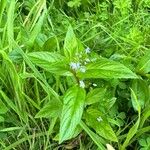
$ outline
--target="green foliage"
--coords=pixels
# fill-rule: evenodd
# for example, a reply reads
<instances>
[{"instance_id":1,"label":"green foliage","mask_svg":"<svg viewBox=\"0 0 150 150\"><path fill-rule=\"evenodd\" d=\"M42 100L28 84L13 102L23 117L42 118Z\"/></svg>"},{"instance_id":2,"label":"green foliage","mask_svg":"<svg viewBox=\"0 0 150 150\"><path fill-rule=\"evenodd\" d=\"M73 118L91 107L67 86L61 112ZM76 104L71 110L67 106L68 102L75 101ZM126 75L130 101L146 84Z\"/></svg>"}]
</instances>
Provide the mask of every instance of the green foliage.
<instances>
[{"instance_id":1,"label":"green foliage","mask_svg":"<svg viewBox=\"0 0 150 150\"><path fill-rule=\"evenodd\" d=\"M0 0L0 149L9 150L15 149L19 150L26 149L32 150L36 149L45 150L70 149L89 150L107 150L111 149L122 150L128 149L139 150L149 150L150 124L149 120L150 114L150 47L149 43L150 39L150 0L113 0L70 0L66 1L62 0L32 0L28 1L4 0Z\"/></svg>"},{"instance_id":2,"label":"green foliage","mask_svg":"<svg viewBox=\"0 0 150 150\"><path fill-rule=\"evenodd\" d=\"M139 143L141 147L140 150L148 150L150 147L150 138L148 137L149 138L141 139L140 138Z\"/></svg>"},{"instance_id":3,"label":"green foliage","mask_svg":"<svg viewBox=\"0 0 150 150\"><path fill-rule=\"evenodd\" d=\"M149 61L150 55L150 51L147 51L145 55L143 56L139 62L138 67L137 65L137 70L140 72L145 74L146 73L150 72L150 66L149 68L150 64L150 59Z\"/></svg>"},{"instance_id":4,"label":"green foliage","mask_svg":"<svg viewBox=\"0 0 150 150\"><path fill-rule=\"evenodd\" d=\"M85 97L85 93L84 89L80 88L76 86L71 88L66 92L66 93L63 99L63 107L61 116L60 121L60 130L59 141L60 143L71 138L72 138L73 135L78 124L80 123L83 112L84 106Z\"/></svg>"},{"instance_id":5,"label":"green foliage","mask_svg":"<svg viewBox=\"0 0 150 150\"><path fill-rule=\"evenodd\" d=\"M87 69L85 73L79 73L79 77L84 78L137 78L137 77L133 72L123 65L119 63L115 62L105 59L102 58L97 60L94 62L90 63L86 66L86 70Z\"/></svg>"},{"instance_id":6,"label":"green foliage","mask_svg":"<svg viewBox=\"0 0 150 150\"><path fill-rule=\"evenodd\" d=\"M106 117L102 115L102 113L94 109L89 109L88 108L86 117L87 123L87 124L93 128L98 134L106 139L108 139L108 140L117 142L118 141L116 136L114 132L108 122L106 118L103 117Z\"/></svg>"}]
</instances>

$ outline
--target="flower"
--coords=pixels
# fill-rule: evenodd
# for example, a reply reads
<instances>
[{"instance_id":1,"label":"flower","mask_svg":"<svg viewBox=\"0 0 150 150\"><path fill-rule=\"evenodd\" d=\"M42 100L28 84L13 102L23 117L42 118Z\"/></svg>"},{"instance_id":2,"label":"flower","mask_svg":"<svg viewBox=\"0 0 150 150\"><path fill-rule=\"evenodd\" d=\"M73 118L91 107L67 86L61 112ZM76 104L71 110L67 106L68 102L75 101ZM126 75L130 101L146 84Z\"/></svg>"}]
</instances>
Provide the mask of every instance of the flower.
<instances>
[{"instance_id":1,"label":"flower","mask_svg":"<svg viewBox=\"0 0 150 150\"><path fill-rule=\"evenodd\" d=\"M104 120L99 116L97 119L98 122L100 122Z\"/></svg>"},{"instance_id":2,"label":"flower","mask_svg":"<svg viewBox=\"0 0 150 150\"><path fill-rule=\"evenodd\" d=\"M71 62L70 64L70 68L74 70L76 70L80 68L80 63L79 62L75 63L76 62Z\"/></svg>"},{"instance_id":3,"label":"flower","mask_svg":"<svg viewBox=\"0 0 150 150\"><path fill-rule=\"evenodd\" d=\"M87 54L91 52L91 50L88 46L85 50L86 55Z\"/></svg>"},{"instance_id":4,"label":"flower","mask_svg":"<svg viewBox=\"0 0 150 150\"><path fill-rule=\"evenodd\" d=\"M94 83L93 82L93 86L96 87L98 85Z\"/></svg>"},{"instance_id":5,"label":"flower","mask_svg":"<svg viewBox=\"0 0 150 150\"><path fill-rule=\"evenodd\" d=\"M83 80L80 80L79 83L81 88L85 88L85 84Z\"/></svg>"},{"instance_id":6,"label":"flower","mask_svg":"<svg viewBox=\"0 0 150 150\"><path fill-rule=\"evenodd\" d=\"M89 60L91 59L87 58L85 60L87 63L91 61Z\"/></svg>"},{"instance_id":7,"label":"flower","mask_svg":"<svg viewBox=\"0 0 150 150\"><path fill-rule=\"evenodd\" d=\"M81 66L80 71L80 72L85 73L86 69L85 66Z\"/></svg>"}]
</instances>

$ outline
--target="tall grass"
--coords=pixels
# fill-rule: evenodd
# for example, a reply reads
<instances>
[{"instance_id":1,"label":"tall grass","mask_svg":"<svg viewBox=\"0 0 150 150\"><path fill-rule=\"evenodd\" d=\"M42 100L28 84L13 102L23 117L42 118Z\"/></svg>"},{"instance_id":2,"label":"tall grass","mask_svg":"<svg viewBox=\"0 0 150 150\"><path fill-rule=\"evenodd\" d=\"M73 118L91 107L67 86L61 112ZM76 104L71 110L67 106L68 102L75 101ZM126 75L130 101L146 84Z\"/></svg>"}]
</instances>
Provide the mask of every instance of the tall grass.
<instances>
[{"instance_id":1,"label":"tall grass","mask_svg":"<svg viewBox=\"0 0 150 150\"><path fill-rule=\"evenodd\" d=\"M41 150L74 149L85 150L90 149L94 150L96 149L109 150L108 145L117 150L134 149L150 149L150 125L149 121L150 111L150 91L149 87L150 83L150 78L149 74L150 70L150 46L149 42L150 38L150 1L114 0L91 1L87 0L72 0L68 1L56 0L33 0L27 1L17 0L0 0L0 149L5 150L17 150L28 149L32 150L36 149ZM79 71L71 68L71 63L82 62L85 60L90 60L91 64L87 65L87 71L83 74ZM89 46L91 50L90 54L84 53Z\"/></svg>"}]
</instances>

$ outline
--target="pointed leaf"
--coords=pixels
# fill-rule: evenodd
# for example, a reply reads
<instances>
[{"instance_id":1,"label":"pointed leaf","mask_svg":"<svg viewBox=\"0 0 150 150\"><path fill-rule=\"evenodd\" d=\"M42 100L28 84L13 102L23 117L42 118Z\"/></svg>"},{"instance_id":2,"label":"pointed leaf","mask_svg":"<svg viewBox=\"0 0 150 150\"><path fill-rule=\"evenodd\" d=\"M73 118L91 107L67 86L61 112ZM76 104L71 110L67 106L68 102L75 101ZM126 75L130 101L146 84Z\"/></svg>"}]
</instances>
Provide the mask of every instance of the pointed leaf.
<instances>
[{"instance_id":1,"label":"pointed leaf","mask_svg":"<svg viewBox=\"0 0 150 150\"><path fill-rule=\"evenodd\" d=\"M127 135L126 139L121 148L121 150L125 150L125 149L128 145L130 141L133 137L138 131L138 129L140 121L140 116L137 121L130 129Z\"/></svg>"},{"instance_id":2,"label":"pointed leaf","mask_svg":"<svg viewBox=\"0 0 150 150\"><path fill-rule=\"evenodd\" d=\"M139 72L146 73L150 72L150 49L149 52L148 50L142 58L141 58L137 67L137 69Z\"/></svg>"},{"instance_id":3,"label":"pointed leaf","mask_svg":"<svg viewBox=\"0 0 150 150\"><path fill-rule=\"evenodd\" d=\"M117 142L118 140L113 130L109 124L109 123L99 111L94 109L89 108L87 111L86 120L89 126L91 126L98 134L106 139L110 140L111 141Z\"/></svg>"},{"instance_id":4,"label":"pointed leaf","mask_svg":"<svg viewBox=\"0 0 150 150\"><path fill-rule=\"evenodd\" d=\"M139 102L139 98L138 100L136 93L131 89L131 97L133 108L139 112L140 114L141 111L141 107Z\"/></svg>"},{"instance_id":5,"label":"pointed leaf","mask_svg":"<svg viewBox=\"0 0 150 150\"><path fill-rule=\"evenodd\" d=\"M76 54L84 50L83 45L79 39L77 39L71 26L69 26L65 39L64 44L64 53L67 58L72 59L73 59Z\"/></svg>"},{"instance_id":6,"label":"pointed leaf","mask_svg":"<svg viewBox=\"0 0 150 150\"><path fill-rule=\"evenodd\" d=\"M60 101L57 100L53 100L51 101L44 106L36 115L35 117L38 118L43 118L43 117L47 118L52 117L58 117L61 113L62 107L62 103L61 105Z\"/></svg>"},{"instance_id":7,"label":"pointed leaf","mask_svg":"<svg viewBox=\"0 0 150 150\"><path fill-rule=\"evenodd\" d=\"M107 59L101 58L94 62L90 62L92 63L87 64L86 68L86 72L83 73L79 72L78 71L78 76L81 78L138 78L131 70L118 62L112 61Z\"/></svg>"},{"instance_id":8,"label":"pointed leaf","mask_svg":"<svg viewBox=\"0 0 150 150\"><path fill-rule=\"evenodd\" d=\"M137 97L132 89L131 90L131 95L133 95L134 99L133 97L134 102L134 106L138 112L138 118L136 122L130 129L122 146L121 145L121 150L125 150L125 149L128 145L130 141L133 137L138 131L138 130L140 123L141 108L139 103L139 99L138 101Z\"/></svg>"},{"instance_id":9,"label":"pointed leaf","mask_svg":"<svg viewBox=\"0 0 150 150\"><path fill-rule=\"evenodd\" d=\"M61 75L65 75L69 74L69 70L68 72L65 59L66 58L61 55L57 53L49 52L31 52L33 53L28 53L28 56L33 63L42 68L52 73L60 74Z\"/></svg>"},{"instance_id":10,"label":"pointed leaf","mask_svg":"<svg viewBox=\"0 0 150 150\"><path fill-rule=\"evenodd\" d=\"M100 102L103 98L105 96L106 90L105 88L96 88L92 90L87 94L86 99L86 104L89 105L93 104L94 103Z\"/></svg>"},{"instance_id":11,"label":"pointed leaf","mask_svg":"<svg viewBox=\"0 0 150 150\"><path fill-rule=\"evenodd\" d=\"M102 145L106 144L104 140L99 136L96 134L91 130L90 129L81 119L80 125L86 132L91 138L96 145L97 145L100 150L106 150L106 148Z\"/></svg>"},{"instance_id":12,"label":"pointed leaf","mask_svg":"<svg viewBox=\"0 0 150 150\"><path fill-rule=\"evenodd\" d=\"M146 81L139 79L135 79L137 80L133 80L132 83L132 89L137 97L138 101L139 99L139 103L142 109L143 108L144 108L148 102L150 95L149 88L147 82L144 82ZM131 98L134 98L132 93Z\"/></svg>"},{"instance_id":13,"label":"pointed leaf","mask_svg":"<svg viewBox=\"0 0 150 150\"><path fill-rule=\"evenodd\" d=\"M59 141L60 143L71 138L74 134L75 130L77 126L80 122L82 115L84 106L85 96L85 90L77 86L73 86L75 87L70 88L66 93L63 100L63 108L60 121L60 134Z\"/></svg>"}]
</instances>

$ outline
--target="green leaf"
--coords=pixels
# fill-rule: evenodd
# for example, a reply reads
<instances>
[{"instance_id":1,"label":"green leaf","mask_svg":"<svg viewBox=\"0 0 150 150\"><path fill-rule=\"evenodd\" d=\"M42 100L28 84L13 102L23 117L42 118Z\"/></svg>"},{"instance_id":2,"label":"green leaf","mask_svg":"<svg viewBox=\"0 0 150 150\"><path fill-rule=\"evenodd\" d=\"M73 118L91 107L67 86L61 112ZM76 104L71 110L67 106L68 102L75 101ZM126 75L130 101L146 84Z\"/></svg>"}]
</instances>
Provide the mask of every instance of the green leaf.
<instances>
[{"instance_id":1,"label":"green leaf","mask_svg":"<svg viewBox=\"0 0 150 150\"><path fill-rule=\"evenodd\" d=\"M88 125L92 127L98 134L106 139L110 140L111 141L117 142L118 140L113 130L109 124L109 123L105 117L105 116L102 115L102 113L95 109L89 108L87 111L86 120Z\"/></svg>"},{"instance_id":2,"label":"green leaf","mask_svg":"<svg viewBox=\"0 0 150 150\"><path fill-rule=\"evenodd\" d=\"M0 26L2 22L2 16L4 15L4 11L7 3L9 1L3 0L1 0L0 3Z\"/></svg>"},{"instance_id":3,"label":"green leaf","mask_svg":"<svg viewBox=\"0 0 150 150\"><path fill-rule=\"evenodd\" d=\"M75 130L77 126L80 122L82 115L84 107L85 95L85 90L77 86L74 86L68 90L64 96L63 103L63 107L60 122L60 130L59 141L60 143L71 138L74 134Z\"/></svg>"},{"instance_id":4,"label":"green leaf","mask_svg":"<svg viewBox=\"0 0 150 150\"><path fill-rule=\"evenodd\" d=\"M50 37L44 44L42 48L44 52L45 51L54 51L55 50L57 46L57 42L56 37Z\"/></svg>"},{"instance_id":5,"label":"green leaf","mask_svg":"<svg viewBox=\"0 0 150 150\"><path fill-rule=\"evenodd\" d=\"M67 70L69 70L66 65L66 62L65 57L64 57L61 55L57 53L49 52L31 52L33 53L28 53L28 56L33 63L42 68L52 73L55 73L61 75L70 75L69 71Z\"/></svg>"},{"instance_id":6,"label":"green leaf","mask_svg":"<svg viewBox=\"0 0 150 150\"><path fill-rule=\"evenodd\" d=\"M132 89L131 90L131 95L133 98L133 104L135 108L138 112L138 119L135 124L131 127L127 135L126 139L121 147L121 150L125 150L125 149L128 145L130 141L133 137L138 131L138 130L140 123L141 108L139 102L139 100L138 100L136 95Z\"/></svg>"},{"instance_id":7,"label":"green leaf","mask_svg":"<svg viewBox=\"0 0 150 150\"><path fill-rule=\"evenodd\" d=\"M104 88L96 88L94 89L93 89L87 94L86 99L86 104L89 105L99 102L104 98L106 91L106 89Z\"/></svg>"},{"instance_id":8,"label":"green leaf","mask_svg":"<svg viewBox=\"0 0 150 150\"><path fill-rule=\"evenodd\" d=\"M2 129L1 128L0 132L9 132L17 130L22 130L24 128L22 127L10 127Z\"/></svg>"},{"instance_id":9,"label":"green leaf","mask_svg":"<svg viewBox=\"0 0 150 150\"><path fill-rule=\"evenodd\" d=\"M139 99L138 99L136 94L131 88L131 96L132 104L135 110L138 110L136 111L141 112L141 105L140 107Z\"/></svg>"},{"instance_id":10,"label":"green leaf","mask_svg":"<svg viewBox=\"0 0 150 150\"><path fill-rule=\"evenodd\" d=\"M5 119L4 118L4 117L0 116L0 124L2 121L3 123Z\"/></svg>"},{"instance_id":11,"label":"green leaf","mask_svg":"<svg viewBox=\"0 0 150 150\"><path fill-rule=\"evenodd\" d=\"M16 1L15 0L11 0L9 6L9 8L7 12L8 13L7 16L7 34L9 46L9 51L11 51L13 46L13 42L12 41L14 38L14 16Z\"/></svg>"},{"instance_id":12,"label":"green leaf","mask_svg":"<svg viewBox=\"0 0 150 150\"><path fill-rule=\"evenodd\" d=\"M145 150L149 150L150 148L150 137L145 138L147 137L143 138L145 139L141 139L140 138L139 143L142 148L139 149L142 150L142 149Z\"/></svg>"},{"instance_id":13,"label":"green leaf","mask_svg":"<svg viewBox=\"0 0 150 150\"><path fill-rule=\"evenodd\" d=\"M149 89L148 85L147 84L144 80L138 79L134 80L132 82L132 89L137 97L138 101L139 99L139 103L142 109L143 108L146 106L146 105L148 101L150 96ZM132 93L131 98L134 98Z\"/></svg>"},{"instance_id":14,"label":"green leaf","mask_svg":"<svg viewBox=\"0 0 150 150\"><path fill-rule=\"evenodd\" d=\"M2 100L0 100L0 114L5 114L8 110L8 109L4 103L3 104Z\"/></svg>"},{"instance_id":15,"label":"green leaf","mask_svg":"<svg viewBox=\"0 0 150 150\"><path fill-rule=\"evenodd\" d=\"M76 126L73 136L72 134L72 138L75 138L76 137L81 133L82 129L78 124L77 127ZM57 134L53 139L53 140L58 141L59 141L59 134Z\"/></svg>"},{"instance_id":16,"label":"green leaf","mask_svg":"<svg viewBox=\"0 0 150 150\"><path fill-rule=\"evenodd\" d=\"M74 57L76 53L77 53L83 50L83 47L80 41L77 39L71 26L69 26L65 39L64 44L64 53L66 57L70 59Z\"/></svg>"},{"instance_id":17,"label":"green leaf","mask_svg":"<svg viewBox=\"0 0 150 150\"><path fill-rule=\"evenodd\" d=\"M9 58L10 58L12 62L19 64L22 63L23 59L21 55L18 53L16 49L12 50L9 54Z\"/></svg>"},{"instance_id":18,"label":"green leaf","mask_svg":"<svg viewBox=\"0 0 150 150\"><path fill-rule=\"evenodd\" d=\"M36 114L35 118L41 118L46 117L44 118L54 117L58 117L61 113L62 107L62 103L61 105L60 101L56 100L53 100L48 103Z\"/></svg>"},{"instance_id":19,"label":"green leaf","mask_svg":"<svg viewBox=\"0 0 150 150\"><path fill-rule=\"evenodd\" d=\"M140 145L144 147L147 146L147 143L145 139L141 139L139 142Z\"/></svg>"},{"instance_id":20,"label":"green leaf","mask_svg":"<svg viewBox=\"0 0 150 150\"><path fill-rule=\"evenodd\" d=\"M140 123L140 127L144 127L143 126L145 122L150 116L150 109L149 104L148 106L144 111L142 114Z\"/></svg>"},{"instance_id":21,"label":"green leaf","mask_svg":"<svg viewBox=\"0 0 150 150\"><path fill-rule=\"evenodd\" d=\"M91 138L96 145L97 145L100 150L106 150L106 148L102 145L106 144L104 140L92 131L91 131L87 125L82 121L81 120L80 125L86 132Z\"/></svg>"},{"instance_id":22,"label":"green leaf","mask_svg":"<svg viewBox=\"0 0 150 150\"><path fill-rule=\"evenodd\" d=\"M150 72L150 49L149 52L148 50L142 58L141 58L137 67L138 72L146 73Z\"/></svg>"},{"instance_id":23,"label":"green leaf","mask_svg":"<svg viewBox=\"0 0 150 150\"><path fill-rule=\"evenodd\" d=\"M137 133L140 121L140 116L137 121L130 129L127 135L126 139L123 144L120 150L125 150L125 149L128 145L133 136Z\"/></svg>"},{"instance_id":24,"label":"green leaf","mask_svg":"<svg viewBox=\"0 0 150 150\"><path fill-rule=\"evenodd\" d=\"M40 6L36 8L40 8L38 13L37 13L33 15L37 15L35 18L34 22L33 22L31 27L30 30L31 31L30 36L28 42L29 45L32 46L33 46L34 42L36 38L40 32L42 28L44 21L47 11L46 7L44 6L46 5L45 1L41 1L39 4Z\"/></svg>"},{"instance_id":25,"label":"green leaf","mask_svg":"<svg viewBox=\"0 0 150 150\"><path fill-rule=\"evenodd\" d=\"M78 72L78 76L81 78L138 78L131 70L118 62L112 61L107 59L101 58L97 60L94 62L90 62L92 63L87 64L86 68L86 72L84 73Z\"/></svg>"}]
</instances>

